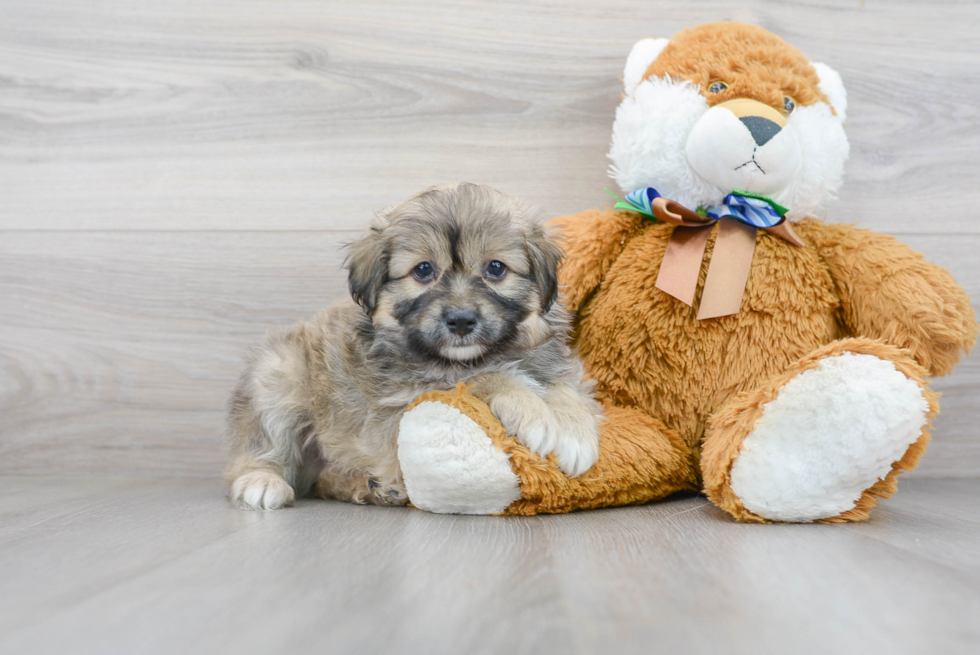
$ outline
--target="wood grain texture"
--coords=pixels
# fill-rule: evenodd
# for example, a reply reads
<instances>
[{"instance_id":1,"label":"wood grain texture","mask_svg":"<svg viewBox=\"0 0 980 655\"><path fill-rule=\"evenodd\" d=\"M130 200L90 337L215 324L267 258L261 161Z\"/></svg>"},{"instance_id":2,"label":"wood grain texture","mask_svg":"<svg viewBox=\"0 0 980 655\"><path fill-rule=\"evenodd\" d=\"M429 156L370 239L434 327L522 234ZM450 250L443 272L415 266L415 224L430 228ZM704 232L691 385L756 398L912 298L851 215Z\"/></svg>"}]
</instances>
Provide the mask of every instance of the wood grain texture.
<instances>
[{"instance_id":1,"label":"wood grain texture","mask_svg":"<svg viewBox=\"0 0 980 655\"><path fill-rule=\"evenodd\" d=\"M0 120L0 179L6 184L0 229L322 229L345 226L432 183L460 179L486 182L539 203L549 212L566 213L606 203L605 157L623 64L632 43L645 36L667 36L684 27L726 17L756 23L785 37L814 60L826 62L840 70L850 93L848 130L853 150L845 188L829 217L895 232L980 232L972 215L980 197L974 181L980 162L980 132L976 128L980 89L969 83L980 57L974 26L980 18L980 5L958 2L703 2L660 1L643 17L632 0L602 2L306 2L302 1L213 3L172 0L111 1L92 5L60 0L0 3L0 77L5 83ZM942 198L941 215L923 220L917 208Z\"/></svg>"},{"instance_id":2,"label":"wood grain texture","mask_svg":"<svg viewBox=\"0 0 980 655\"><path fill-rule=\"evenodd\" d=\"M113 470L212 475L221 468L222 450L220 440L225 404L248 347L260 341L267 330L302 320L346 292L346 279L340 268L341 242L354 236L335 233L29 232L9 234L0 244L0 310L3 320L3 348L0 352L0 471L109 472Z\"/></svg>"},{"instance_id":3,"label":"wood grain texture","mask_svg":"<svg viewBox=\"0 0 980 655\"><path fill-rule=\"evenodd\" d=\"M538 517L439 516L409 509L354 506L326 501L302 501L294 508L273 512L240 512L227 504L218 481L56 478L0 477L0 652L9 653L319 653L729 653L750 655L873 652L974 654L980 646L980 559L979 480L917 480L913 488L882 504L872 521L859 525L740 525L697 496L647 506Z\"/></svg>"},{"instance_id":4,"label":"wood grain texture","mask_svg":"<svg viewBox=\"0 0 980 655\"><path fill-rule=\"evenodd\" d=\"M842 73L850 95L848 131L853 150L844 189L826 216L898 235L953 272L975 298L980 298L980 229L972 214L980 199L980 131L977 127L980 87L969 82L980 60L980 43L973 37L980 5L965 3L762 2L658 2L638 17L636 2L366 2L110 0L99 3L0 0L0 391L0 472L212 474L221 466L220 430L224 403L246 347L271 327L301 319L344 293L340 244L353 239L374 211L433 183L461 178L490 183L559 214L607 203L606 153L624 58L635 40L726 17L765 26ZM976 355L935 386L944 394L934 442L919 475L980 475L980 359Z\"/></svg>"}]
</instances>

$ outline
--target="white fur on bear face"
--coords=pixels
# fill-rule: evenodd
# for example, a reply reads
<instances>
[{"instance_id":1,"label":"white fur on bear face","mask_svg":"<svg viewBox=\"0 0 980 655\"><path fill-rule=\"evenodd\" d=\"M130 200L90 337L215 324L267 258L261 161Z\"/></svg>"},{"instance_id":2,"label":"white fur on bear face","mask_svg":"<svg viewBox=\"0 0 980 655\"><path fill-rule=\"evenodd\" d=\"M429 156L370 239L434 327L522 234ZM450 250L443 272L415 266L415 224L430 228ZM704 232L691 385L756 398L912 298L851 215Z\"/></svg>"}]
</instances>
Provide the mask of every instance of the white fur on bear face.
<instances>
[{"instance_id":1,"label":"white fur on bear face","mask_svg":"<svg viewBox=\"0 0 980 655\"><path fill-rule=\"evenodd\" d=\"M783 191L772 196L777 202L790 208L788 219L797 219L815 215L825 201L834 198L843 180L844 166L849 154L849 144L839 115L835 116L827 104L820 102L812 105L799 107L789 116L786 130L793 130L800 145L801 157L801 172L794 177Z\"/></svg>"},{"instance_id":2,"label":"white fur on bear face","mask_svg":"<svg viewBox=\"0 0 980 655\"><path fill-rule=\"evenodd\" d=\"M757 144L749 130L733 112L722 106L715 106L707 111L692 128L686 143L686 153L688 162L699 175L721 189L739 190L770 196L780 193L798 176L801 165L801 150L794 130L782 129L761 145Z\"/></svg>"},{"instance_id":3,"label":"white fur on bear face","mask_svg":"<svg viewBox=\"0 0 980 655\"><path fill-rule=\"evenodd\" d=\"M714 204L720 201L726 193L697 174L687 160L686 149L687 138L696 123L709 109L706 101L697 88L689 82L654 77L645 80L637 86L633 94L625 97L617 109L609 157L613 161L609 171L625 194L649 186L654 187L664 196L691 208L704 204Z\"/></svg>"},{"instance_id":4,"label":"white fur on bear face","mask_svg":"<svg viewBox=\"0 0 980 655\"><path fill-rule=\"evenodd\" d=\"M788 117L787 126L755 155L755 159L768 176L737 174L734 169L752 158L751 148L745 158L735 162L749 143L755 145L747 129L731 114L735 121L709 118L698 128L714 137L700 142L696 136L694 152L689 152L688 142L696 125L711 112L700 89L688 82L654 77L638 83L617 108L609 157L612 162L610 173L625 194L652 185L663 195L693 209L720 203L732 190L752 191L766 195L790 209L789 218L796 219L815 214L825 201L833 197L840 185L849 147L842 125L846 104L846 95L838 74L824 64L813 66L820 77L820 87L839 108L836 116L825 102L799 107ZM711 162L712 156L720 155L729 171L721 171L722 162ZM640 70L643 62L633 62L633 68ZM733 129L724 135L726 124Z\"/></svg>"}]
</instances>

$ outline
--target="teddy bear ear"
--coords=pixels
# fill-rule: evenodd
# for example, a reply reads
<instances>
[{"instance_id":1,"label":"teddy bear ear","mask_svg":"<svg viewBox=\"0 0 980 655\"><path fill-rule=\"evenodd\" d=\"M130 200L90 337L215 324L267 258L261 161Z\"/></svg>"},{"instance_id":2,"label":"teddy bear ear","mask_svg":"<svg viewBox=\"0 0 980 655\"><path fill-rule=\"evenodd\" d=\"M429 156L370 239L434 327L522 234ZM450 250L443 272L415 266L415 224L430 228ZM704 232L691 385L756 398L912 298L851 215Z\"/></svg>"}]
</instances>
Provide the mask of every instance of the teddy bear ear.
<instances>
[{"instance_id":1,"label":"teddy bear ear","mask_svg":"<svg viewBox=\"0 0 980 655\"><path fill-rule=\"evenodd\" d=\"M811 62L812 67L815 69L820 80L819 85L820 90L827 96L838 117L842 123L846 120L847 102L847 95L840 75L836 71L826 64L815 62Z\"/></svg>"},{"instance_id":2,"label":"teddy bear ear","mask_svg":"<svg viewBox=\"0 0 980 655\"><path fill-rule=\"evenodd\" d=\"M626 95L631 95L637 86L642 80L643 76L650 65L669 42L669 39L661 38L662 39L646 38L637 42L633 47L627 59L623 74L624 88Z\"/></svg>"}]
</instances>

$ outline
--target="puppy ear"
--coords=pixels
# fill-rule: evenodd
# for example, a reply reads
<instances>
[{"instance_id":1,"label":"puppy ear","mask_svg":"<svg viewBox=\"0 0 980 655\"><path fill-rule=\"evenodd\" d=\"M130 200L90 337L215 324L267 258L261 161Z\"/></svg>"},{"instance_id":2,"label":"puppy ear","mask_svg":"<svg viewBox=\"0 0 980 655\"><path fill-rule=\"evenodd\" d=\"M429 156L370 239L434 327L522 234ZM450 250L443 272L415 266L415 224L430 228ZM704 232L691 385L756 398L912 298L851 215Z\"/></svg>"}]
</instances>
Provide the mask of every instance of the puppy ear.
<instances>
[{"instance_id":1,"label":"puppy ear","mask_svg":"<svg viewBox=\"0 0 980 655\"><path fill-rule=\"evenodd\" d=\"M348 245L349 251L344 264L348 269L348 280L351 296L368 314L372 314L377 304L378 292L388 278L388 256L386 242L382 235L382 226L374 225L366 236Z\"/></svg>"},{"instance_id":2,"label":"puppy ear","mask_svg":"<svg viewBox=\"0 0 980 655\"><path fill-rule=\"evenodd\" d=\"M562 251L548 229L540 225L534 225L527 232L525 238L527 252L531 263L532 273L538 286L543 312L547 313L558 298L558 268L563 255Z\"/></svg>"}]
</instances>

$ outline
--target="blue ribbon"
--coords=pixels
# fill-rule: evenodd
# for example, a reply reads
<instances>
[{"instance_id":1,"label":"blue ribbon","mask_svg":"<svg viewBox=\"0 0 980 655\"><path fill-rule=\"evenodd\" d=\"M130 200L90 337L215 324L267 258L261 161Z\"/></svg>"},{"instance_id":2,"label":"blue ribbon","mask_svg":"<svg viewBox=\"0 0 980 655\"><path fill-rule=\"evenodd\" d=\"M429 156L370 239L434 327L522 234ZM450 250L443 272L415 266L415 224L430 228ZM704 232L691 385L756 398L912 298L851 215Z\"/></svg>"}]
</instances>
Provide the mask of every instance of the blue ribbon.
<instances>
[{"instance_id":1,"label":"blue ribbon","mask_svg":"<svg viewBox=\"0 0 980 655\"><path fill-rule=\"evenodd\" d=\"M756 194L734 191L727 195L721 204L699 209L699 213L715 220L728 216L756 228L766 228L775 226L781 222L788 210L769 198ZM654 187L645 187L626 194L625 201L619 199L614 208L634 211L656 219L652 209L652 201L661 196Z\"/></svg>"},{"instance_id":2,"label":"blue ribbon","mask_svg":"<svg viewBox=\"0 0 980 655\"><path fill-rule=\"evenodd\" d=\"M655 217L652 208L652 201L657 198L662 197L654 187L648 187L636 190L626 195L626 201L634 210L639 212L648 216Z\"/></svg>"},{"instance_id":3,"label":"blue ribbon","mask_svg":"<svg viewBox=\"0 0 980 655\"><path fill-rule=\"evenodd\" d=\"M770 199L759 196L734 192L726 196L722 204L708 207L704 210L707 216L716 220L728 216L748 225L758 228L766 228L775 226L782 221L787 210Z\"/></svg>"}]
</instances>

